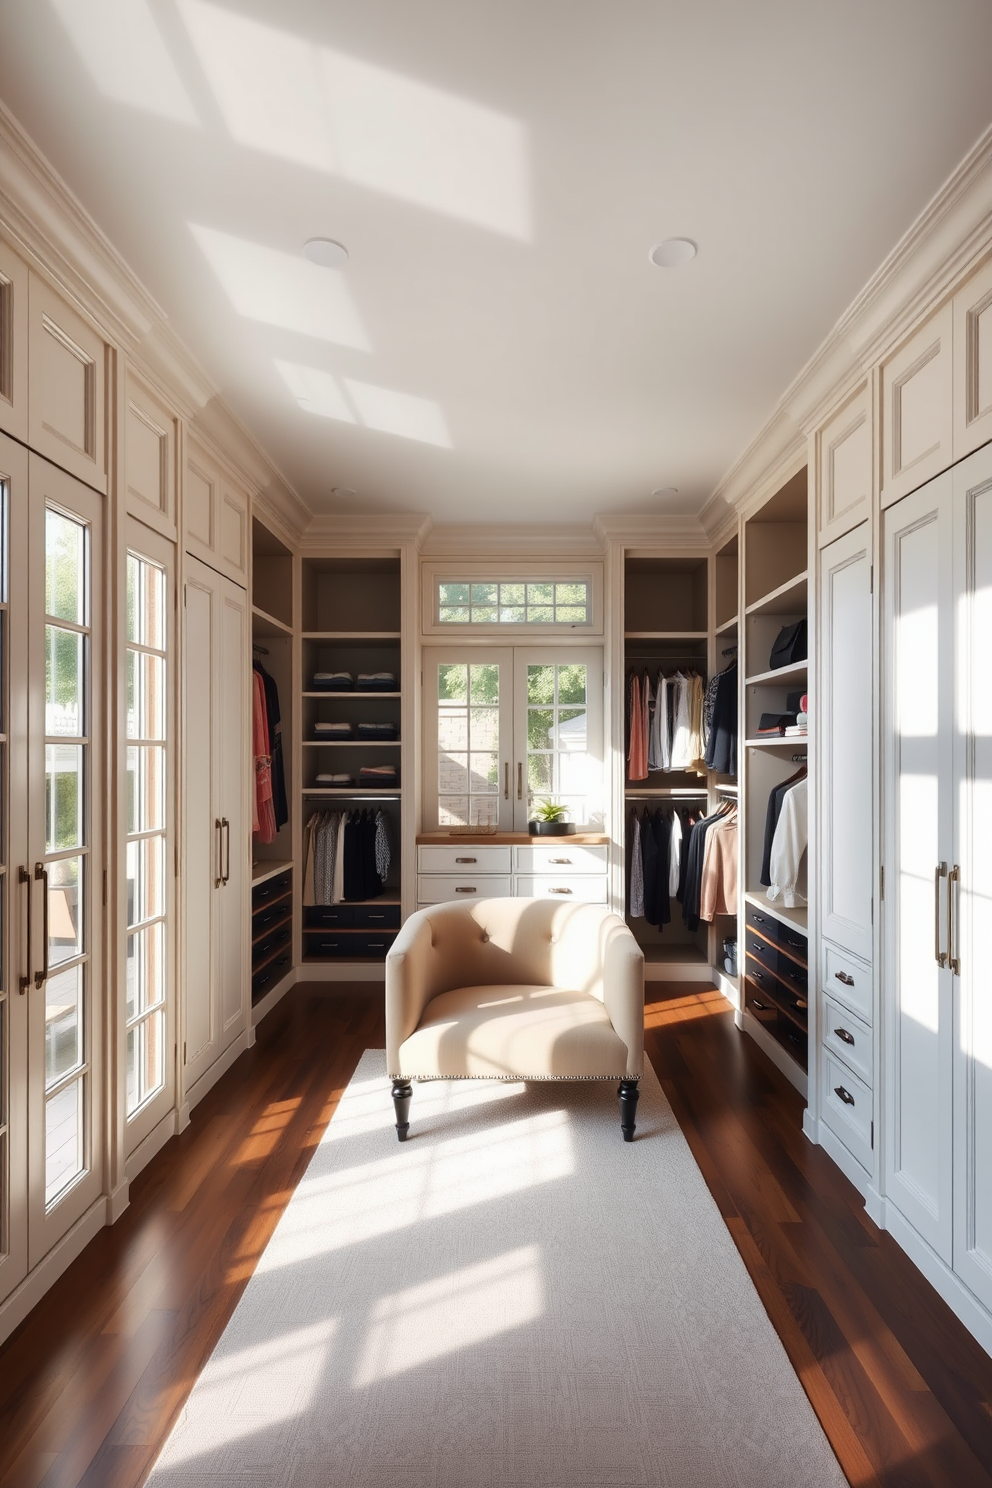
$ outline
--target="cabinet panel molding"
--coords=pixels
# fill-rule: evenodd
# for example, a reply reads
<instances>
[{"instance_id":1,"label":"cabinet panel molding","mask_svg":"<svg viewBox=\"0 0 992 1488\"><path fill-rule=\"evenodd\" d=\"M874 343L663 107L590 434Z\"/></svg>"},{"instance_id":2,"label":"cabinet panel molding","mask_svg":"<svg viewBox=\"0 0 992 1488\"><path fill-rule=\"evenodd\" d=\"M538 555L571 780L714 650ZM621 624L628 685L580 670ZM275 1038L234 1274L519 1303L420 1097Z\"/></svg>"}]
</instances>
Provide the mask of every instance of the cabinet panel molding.
<instances>
[{"instance_id":1,"label":"cabinet panel molding","mask_svg":"<svg viewBox=\"0 0 992 1488\"><path fill-rule=\"evenodd\" d=\"M126 381L124 425L124 465L127 506L129 513L173 539L177 536L176 507L178 417L139 377L129 371Z\"/></svg>"},{"instance_id":2,"label":"cabinet panel molding","mask_svg":"<svg viewBox=\"0 0 992 1488\"><path fill-rule=\"evenodd\" d=\"M881 503L884 508L932 478L952 462L953 399L952 394L952 306L947 303L883 362L880 371L881 395Z\"/></svg>"},{"instance_id":3,"label":"cabinet panel molding","mask_svg":"<svg viewBox=\"0 0 992 1488\"><path fill-rule=\"evenodd\" d=\"M28 434L28 269L0 236L0 429L26 443Z\"/></svg>"},{"instance_id":4,"label":"cabinet panel molding","mask_svg":"<svg viewBox=\"0 0 992 1488\"><path fill-rule=\"evenodd\" d=\"M186 442L183 496L183 525L187 550L243 587L247 586L249 569L249 527L250 495L192 436Z\"/></svg>"},{"instance_id":5,"label":"cabinet panel molding","mask_svg":"<svg viewBox=\"0 0 992 1488\"><path fill-rule=\"evenodd\" d=\"M28 437L32 448L103 494L107 494L106 428L107 344L89 323L37 276L29 274L28 368L29 372Z\"/></svg>"},{"instance_id":6,"label":"cabinet panel molding","mask_svg":"<svg viewBox=\"0 0 992 1488\"><path fill-rule=\"evenodd\" d=\"M992 259L968 280L954 298L954 459L959 459L992 439Z\"/></svg>"},{"instance_id":7,"label":"cabinet panel molding","mask_svg":"<svg viewBox=\"0 0 992 1488\"><path fill-rule=\"evenodd\" d=\"M841 536L866 518L869 513L872 494L872 431L870 386L866 380L827 422L817 435L817 520L818 542L821 547Z\"/></svg>"}]
</instances>

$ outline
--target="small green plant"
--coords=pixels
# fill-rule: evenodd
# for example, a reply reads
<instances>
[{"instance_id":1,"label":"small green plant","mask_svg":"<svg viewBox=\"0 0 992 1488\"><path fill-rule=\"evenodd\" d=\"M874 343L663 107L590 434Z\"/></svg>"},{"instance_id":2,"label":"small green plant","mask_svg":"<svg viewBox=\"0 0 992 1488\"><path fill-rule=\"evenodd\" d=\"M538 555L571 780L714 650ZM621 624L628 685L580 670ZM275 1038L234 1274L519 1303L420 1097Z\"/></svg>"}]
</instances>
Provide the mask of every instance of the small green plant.
<instances>
[{"instance_id":1,"label":"small green plant","mask_svg":"<svg viewBox=\"0 0 992 1488\"><path fill-rule=\"evenodd\" d=\"M549 797L541 798L536 804L534 811L534 819L546 822L559 822L565 819L568 809L565 804L556 802Z\"/></svg>"}]
</instances>

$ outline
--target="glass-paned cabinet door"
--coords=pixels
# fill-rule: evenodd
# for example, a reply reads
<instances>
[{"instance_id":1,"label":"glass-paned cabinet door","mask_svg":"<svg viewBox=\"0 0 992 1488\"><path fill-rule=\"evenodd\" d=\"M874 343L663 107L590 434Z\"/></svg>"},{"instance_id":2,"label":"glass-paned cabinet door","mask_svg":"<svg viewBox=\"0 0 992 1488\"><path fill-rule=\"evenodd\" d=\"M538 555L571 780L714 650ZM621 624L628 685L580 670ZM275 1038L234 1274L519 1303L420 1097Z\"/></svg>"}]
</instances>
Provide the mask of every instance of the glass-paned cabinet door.
<instances>
[{"instance_id":1,"label":"glass-paned cabinet door","mask_svg":"<svg viewBox=\"0 0 992 1488\"><path fill-rule=\"evenodd\" d=\"M560 800L568 807L570 819L580 826L601 827L604 813L603 682L601 648L515 648L499 651L481 648L461 650L425 649L425 826L429 829L465 825L495 825L501 831L524 831L540 798Z\"/></svg>"}]
</instances>

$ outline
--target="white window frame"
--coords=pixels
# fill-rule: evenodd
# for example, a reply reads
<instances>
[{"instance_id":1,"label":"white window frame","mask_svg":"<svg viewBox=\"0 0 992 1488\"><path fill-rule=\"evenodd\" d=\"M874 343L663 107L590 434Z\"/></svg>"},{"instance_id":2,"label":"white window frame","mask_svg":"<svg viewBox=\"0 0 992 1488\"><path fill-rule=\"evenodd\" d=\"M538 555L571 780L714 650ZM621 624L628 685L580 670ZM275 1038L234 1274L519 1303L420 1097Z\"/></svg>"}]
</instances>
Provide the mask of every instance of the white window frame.
<instances>
[{"instance_id":1,"label":"white window frame","mask_svg":"<svg viewBox=\"0 0 992 1488\"><path fill-rule=\"evenodd\" d=\"M497 640L504 645L515 646L524 642L571 637L576 640L599 637L604 634L603 585L603 564L589 559L540 561L499 558L494 560L445 561L425 561L422 565L422 632L425 637ZM589 617L586 623L545 623L541 624L442 622L439 615L439 586L443 583L494 583L579 582L588 584Z\"/></svg>"}]
</instances>

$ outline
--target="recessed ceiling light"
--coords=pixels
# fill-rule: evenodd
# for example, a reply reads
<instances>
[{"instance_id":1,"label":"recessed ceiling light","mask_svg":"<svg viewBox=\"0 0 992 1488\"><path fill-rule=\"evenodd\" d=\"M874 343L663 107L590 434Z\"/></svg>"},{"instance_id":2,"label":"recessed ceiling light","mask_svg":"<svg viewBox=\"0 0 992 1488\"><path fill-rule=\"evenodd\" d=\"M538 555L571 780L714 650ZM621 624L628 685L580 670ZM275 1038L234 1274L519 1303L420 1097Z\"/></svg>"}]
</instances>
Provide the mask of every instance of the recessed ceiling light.
<instances>
[{"instance_id":1,"label":"recessed ceiling light","mask_svg":"<svg viewBox=\"0 0 992 1488\"><path fill-rule=\"evenodd\" d=\"M697 245L687 238L672 238L656 245L651 251L650 256L651 262L657 266L669 268L681 266L691 261L697 254Z\"/></svg>"},{"instance_id":2,"label":"recessed ceiling light","mask_svg":"<svg viewBox=\"0 0 992 1488\"><path fill-rule=\"evenodd\" d=\"M654 498L665 499L673 497L678 494L678 488L671 486L655 488L651 493Z\"/></svg>"},{"instance_id":3,"label":"recessed ceiling light","mask_svg":"<svg viewBox=\"0 0 992 1488\"><path fill-rule=\"evenodd\" d=\"M340 499L349 499L355 497L357 493L355 489L342 486L337 486L332 489L332 495Z\"/></svg>"},{"instance_id":4,"label":"recessed ceiling light","mask_svg":"<svg viewBox=\"0 0 992 1488\"><path fill-rule=\"evenodd\" d=\"M321 237L314 237L306 241L302 252L309 261L322 267L339 269L344 267L348 261L348 252L344 245L332 239Z\"/></svg>"}]
</instances>

